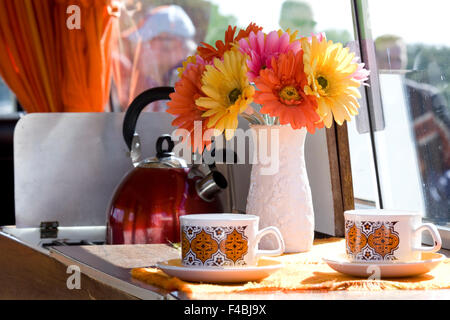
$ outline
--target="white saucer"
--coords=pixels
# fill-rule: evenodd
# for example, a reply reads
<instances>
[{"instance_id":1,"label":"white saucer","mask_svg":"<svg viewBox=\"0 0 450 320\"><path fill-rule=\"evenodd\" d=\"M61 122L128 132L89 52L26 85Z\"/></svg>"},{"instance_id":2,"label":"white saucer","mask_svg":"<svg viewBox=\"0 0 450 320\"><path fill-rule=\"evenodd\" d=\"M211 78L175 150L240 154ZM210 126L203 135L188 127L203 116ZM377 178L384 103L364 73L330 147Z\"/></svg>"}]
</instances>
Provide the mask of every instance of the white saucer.
<instances>
[{"instance_id":1,"label":"white saucer","mask_svg":"<svg viewBox=\"0 0 450 320\"><path fill-rule=\"evenodd\" d=\"M367 262L356 263L348 260L345 254L337 255L323 259L331 268L337 271L348 275L366 278L376 279L377 273L382 278L407 277L421 275L429 272L446 259L445 255L437 253L422 253L422 258L420 261L402 262L375 263Z\"/></svg>"},{"instance_id":2,"label":"white saucer","mask_svg":"<svg viewBox=\"0 0 450 320\"><path fill-rule=\"evenodd\" d=\"M278 261L262 258L258 262L258 266L253 266L234 268L211 269L196 267L186 267L182 265L180 259L174 259L158 263L156 266L169 275L186 281L216 283L238 283L261 280L267 277L284 266Z\"/></svg>"}]
</instances>

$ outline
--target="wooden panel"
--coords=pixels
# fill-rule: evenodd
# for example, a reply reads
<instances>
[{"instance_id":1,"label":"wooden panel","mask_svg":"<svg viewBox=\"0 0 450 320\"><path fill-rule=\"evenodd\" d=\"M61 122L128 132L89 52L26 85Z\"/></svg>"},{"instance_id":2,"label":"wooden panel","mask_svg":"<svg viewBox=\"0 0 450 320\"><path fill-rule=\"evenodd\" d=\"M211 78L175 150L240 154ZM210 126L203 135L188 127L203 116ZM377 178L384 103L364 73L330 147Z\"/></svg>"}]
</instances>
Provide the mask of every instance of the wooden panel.
<instances>
[{"instance_id":1,"label":"wooden panel","mask_svg":"<svg viewBox=\"0 0 450 320\"><path fill-rule=\"evenodd\" d=\"M349 143L347 122L340 126L336 126L339 159L341 182L343 202L344 211L354 209L354 197L352 175L351 165Z\"/></svg>"},{"instance_id":2,"label":"wooden panel","mask_svg":"<svg viewBox=\"0 0 450 320\"><path fill-rule=\"evenodd\" d=\"M354 209L354 200L352 176L351 171L350 154L348 136L347 125L345 122L341 127L334 124L331 128L326 129L328 153L329 157L330 172L334 206L334 213L335 235L338 236L344 236L344 211Z\"/></svg>"},{"instance_id":3,"label":"wooden panel","mask_svg":"<svg viewBox=\"0 0 450 320\"><path fill-rule=\"evenodd\" d=\"M66 285L67 278L71 275L66 273L67 267L50 257L34 250L0 234L0 299L107 299L133 299L135 298L108 286L98 282L84 275L81 275L81 289L69 290Z\"/></svg>"}]
</instances>

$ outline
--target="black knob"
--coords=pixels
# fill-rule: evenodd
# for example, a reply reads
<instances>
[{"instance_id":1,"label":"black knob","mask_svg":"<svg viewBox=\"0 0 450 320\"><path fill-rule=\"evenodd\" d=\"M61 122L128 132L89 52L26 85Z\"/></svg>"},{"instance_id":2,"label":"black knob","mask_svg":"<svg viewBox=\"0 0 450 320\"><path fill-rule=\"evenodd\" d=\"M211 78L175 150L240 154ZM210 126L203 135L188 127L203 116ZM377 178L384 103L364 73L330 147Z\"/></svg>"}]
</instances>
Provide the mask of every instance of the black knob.
<instances>
[{"instance_id":1,"label":"black knob","mask_svg":"<svg viewBox=\"0 0 450 320\"><path fill-rule=\"evenodd\" d=\"M157 158L162 158L172 156L173 154L174 143L170 135L166 134L161 136L157 139L156 145L156 149L157 155L156 153ZM167 147L165 150L163 147L164 142L167 142Z\"/></svg>"}]
</instances>

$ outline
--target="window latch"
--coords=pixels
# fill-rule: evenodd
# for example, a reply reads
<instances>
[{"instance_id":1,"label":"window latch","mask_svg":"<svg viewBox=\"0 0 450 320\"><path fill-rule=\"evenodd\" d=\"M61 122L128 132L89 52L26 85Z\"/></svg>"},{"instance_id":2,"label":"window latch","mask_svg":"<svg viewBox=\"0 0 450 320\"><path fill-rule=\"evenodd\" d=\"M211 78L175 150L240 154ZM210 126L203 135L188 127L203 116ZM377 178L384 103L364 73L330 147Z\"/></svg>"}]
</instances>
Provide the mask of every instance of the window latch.
<instances>
[{"instance_id":1,"label":"window latch","mask_svg":"<svg viewBox=\"0 0 450 320\"><path fill-rule=\"evenodd\" d=\"M58 221L54 221L52 222L41 222L40 225L40 237L41 239L52 238L57 238L58 234L58 229L59 225Z\"/></svg>"}]
</instances>

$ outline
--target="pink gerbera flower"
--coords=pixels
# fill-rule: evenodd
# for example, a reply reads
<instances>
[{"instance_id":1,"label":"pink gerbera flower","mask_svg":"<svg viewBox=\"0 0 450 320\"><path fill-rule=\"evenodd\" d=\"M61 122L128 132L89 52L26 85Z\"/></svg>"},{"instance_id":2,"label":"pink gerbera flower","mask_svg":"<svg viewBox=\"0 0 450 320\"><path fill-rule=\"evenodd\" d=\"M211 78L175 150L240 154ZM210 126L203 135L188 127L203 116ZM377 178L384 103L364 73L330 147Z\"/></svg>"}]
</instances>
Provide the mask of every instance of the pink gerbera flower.
<instances>
[{"instance_id":1,"label":"pink gerbera flower","mask_svg":"<svg viewBox=\"0 0 450 320\"><path fill-rule=\"evenodd\" d=\"M365 64L364 63L360 63L360 61L359 57L355 57L352 61L358 65L357 69L350 77L358 81L363 85L369 86L367 85L369 84L364 81L367 81L370 74L370 71L364 68Z\"/></svg>"},{"instance_id":2,"label":"pink gerbera flower","mask_svg":"<svg viewBox=\"0 0 450 320\"><path fill-rule=\"evenodd\" d=\"M311 33L311 37L308 37L309 42L312 42L312 37L316 37L319 42L320 42L325 39L326 41L326 36L324 32L321 32L317 34Z\"/></svg>"},{"instance_id":3,"label":"pink gerbera flower","mask_svg":"<svg viewBox=\"0 0 450 320\"><path fill-rule=\"evenodd\" d=\"M282 53L287 53L289 50L295 54L301 50L301 45L299 41L290 42L290 37L289 33L285 32L280 35L275 31L273 31L266 35L262 31L258 31L258 33L251 32L248 38L239 40L239 45L241 52L247 54L249 58L247 61L248 69L249 67L248 77L250 81L254 81L255 78L259 76L260 70L267 68L271 68L271 62L273 57L277 58Z\"/></svg>"}]
</instances>

